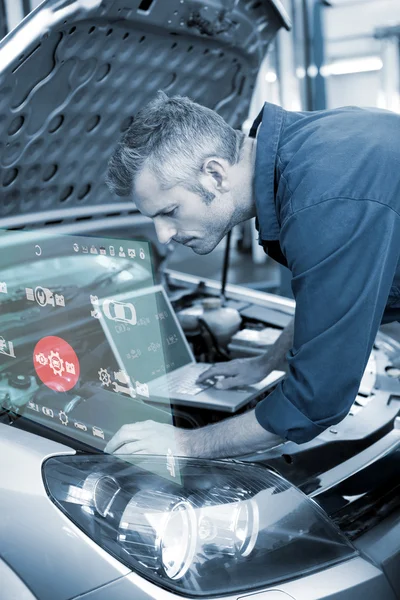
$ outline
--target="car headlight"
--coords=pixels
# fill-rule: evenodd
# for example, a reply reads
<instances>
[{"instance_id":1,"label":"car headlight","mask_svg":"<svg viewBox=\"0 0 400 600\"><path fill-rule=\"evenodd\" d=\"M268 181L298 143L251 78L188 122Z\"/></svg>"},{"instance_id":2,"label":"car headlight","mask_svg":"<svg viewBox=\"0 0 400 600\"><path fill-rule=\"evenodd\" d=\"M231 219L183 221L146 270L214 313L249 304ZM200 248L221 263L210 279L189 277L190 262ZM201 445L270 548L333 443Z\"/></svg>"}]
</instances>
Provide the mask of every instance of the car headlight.
<instances>
[{"instance_id":1,"label":"car headlight","mask_svg":"<svg viewBox=\"0 0 400 600\"><path fill-rule=\"evenodd\" d=\"M168 478L165 458L139 455L126 457L104 455L51 457L44 463L44 480L50 497L57 506L89 536L105 549L133 570L160 586L172 591L198 597L241 592L257 589L324 568L355 555L356 551L328 518L318 505L278 475L257 465L220 461L179 458L180 483Z\"/></svg>"}]
</instances>

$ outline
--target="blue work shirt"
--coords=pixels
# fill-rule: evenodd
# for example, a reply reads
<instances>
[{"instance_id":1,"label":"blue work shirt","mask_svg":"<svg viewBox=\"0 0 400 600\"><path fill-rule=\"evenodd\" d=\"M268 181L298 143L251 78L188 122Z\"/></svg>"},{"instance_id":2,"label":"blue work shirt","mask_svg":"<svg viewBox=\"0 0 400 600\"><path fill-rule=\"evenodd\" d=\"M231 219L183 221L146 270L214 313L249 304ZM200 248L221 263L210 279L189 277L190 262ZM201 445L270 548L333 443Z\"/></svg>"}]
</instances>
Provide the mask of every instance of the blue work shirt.
<instances>
[{"instance_id":1,"label":"blue work shirt","mask_svg":"<svg viewBox=\"0 0 400 600\"><path fill-rule=\"evenodd\" d=\"M288 112L277 106L266 103L263 110L262 122L258 129L254 183L259 241L267 252L292 271L292 288L296 303L293 349L288 354L289 372L287 378L266 398L257 405L255 413L258 421L264 428L286 439L299 443L309 441L346 416L356 396L379 327L382 321L400 320L400 116L388 111L351 107L315 112Z\"/></svg>"}]
</instances>

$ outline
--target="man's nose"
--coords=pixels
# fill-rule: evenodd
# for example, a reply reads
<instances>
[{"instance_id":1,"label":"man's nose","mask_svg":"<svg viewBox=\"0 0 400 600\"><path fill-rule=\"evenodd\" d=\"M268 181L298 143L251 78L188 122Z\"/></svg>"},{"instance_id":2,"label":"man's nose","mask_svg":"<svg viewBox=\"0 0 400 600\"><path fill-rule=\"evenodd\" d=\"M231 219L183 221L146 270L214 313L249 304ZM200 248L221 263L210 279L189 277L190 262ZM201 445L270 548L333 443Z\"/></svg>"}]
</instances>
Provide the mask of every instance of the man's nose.
<instances>
[{"instance_id":1,"label":"man's nose","mask_svg":"<svg viewBox=\"0 0 400 600\"><path fill-rule=\"evenodd\" d=\"M169 243L174 236L175 236L177 232L176 228L163 222L154 222L158 239L160 243L165 244Z\"/></svg>"}]
</instances>

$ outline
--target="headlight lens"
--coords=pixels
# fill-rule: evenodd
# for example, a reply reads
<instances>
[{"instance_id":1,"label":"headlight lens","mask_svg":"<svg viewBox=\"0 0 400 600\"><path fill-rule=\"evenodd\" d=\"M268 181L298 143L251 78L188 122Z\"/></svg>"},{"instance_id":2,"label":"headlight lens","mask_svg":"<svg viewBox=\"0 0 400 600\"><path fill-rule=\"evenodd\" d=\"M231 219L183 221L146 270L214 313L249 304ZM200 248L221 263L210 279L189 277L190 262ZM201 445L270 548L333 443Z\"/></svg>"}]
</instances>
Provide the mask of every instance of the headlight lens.
<instances>
[{"instance_id":1,"label":"headlight lens","mask_svg":"<svg viewBox=\"0 0 400 600\"><path fill-rule=\"evenodd\" d=\"M318 506L280 476L256 465L194 459L179 459L180 483L165 478L168 467L164 458L159 457L94 455L90 456L65 456L48 459L44 465L44 477L50 497L80 528L105 549L144 577L169 590L193 596L207 596L241 592L259 588L323 568L354 555L355 551Z\"/></svg>"}]
</instances>

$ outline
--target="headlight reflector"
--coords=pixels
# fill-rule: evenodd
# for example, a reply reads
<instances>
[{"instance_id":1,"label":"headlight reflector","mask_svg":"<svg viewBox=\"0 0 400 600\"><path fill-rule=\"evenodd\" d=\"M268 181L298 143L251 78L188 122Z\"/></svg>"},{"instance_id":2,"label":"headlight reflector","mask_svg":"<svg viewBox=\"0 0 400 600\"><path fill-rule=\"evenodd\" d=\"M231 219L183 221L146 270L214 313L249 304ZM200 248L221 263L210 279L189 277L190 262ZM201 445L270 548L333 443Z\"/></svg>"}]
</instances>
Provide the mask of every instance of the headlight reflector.
<instances>
[{"instance_id":1,"label":"headlight reflector","mask_svg":"<svg viewBox=\"0 0 400 600\"><path fill-rule=\"evenodd\" d=\"M120 488L116 480L110 476L95 472L89 475L84 482L82 489L85 495L90 498L90 502L100 516L105 517L108 515L111 506L120 490Z\"/></svg>"},{"instance_id":2,"label":"headlight reflector","mask_svg":"<svg viewBox=\"0 0 400 600\"><path fill-rule=\"evenodd\" d=\"M119 527L120 532L118 538L128 553L132 556L140 559L142 563L149 569L155 571L161 568L169 579L179 579L185 575L192 563L196 547L196 516L192 505L181 497L144 490L137 493L128 503L123 513Z\"/></svg>"}]
</instances>

